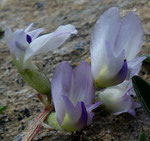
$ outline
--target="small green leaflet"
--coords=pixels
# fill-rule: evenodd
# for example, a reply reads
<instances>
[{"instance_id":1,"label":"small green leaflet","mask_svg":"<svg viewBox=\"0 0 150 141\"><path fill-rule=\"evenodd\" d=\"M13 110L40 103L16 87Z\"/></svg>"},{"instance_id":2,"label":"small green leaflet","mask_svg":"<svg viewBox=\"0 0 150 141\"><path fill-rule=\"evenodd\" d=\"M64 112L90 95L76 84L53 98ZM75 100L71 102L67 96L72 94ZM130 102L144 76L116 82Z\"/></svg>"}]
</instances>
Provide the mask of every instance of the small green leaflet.
<instances>
[{"instance_id":1,"label":"small green leaflet","mask_svg":"<svg viewBox=\"0 0 150 141\"><path fill-rule=\"evenodd\" d=\"M138 99L140 102L142 106L146 112L149 116L150 118L150 85L148 83L138 76L133 76L132 79L133 86Z\"/></svg>"},{"instance_id":2,"label":"small green leaflet","mask_svg":"<svg viewBox=\"0 0 150 141\"><path fill-rule=\"evenodd\" d=\"M1 106L0 107L0 114L8 107L5 105Z\"/></svg>"},{"instance_id":3,"label":"small green leaflet","mask_svg":"<svg viewBox=\"0 0 150 141\"><path fill-rule=\"evenodd\" d=\"M144 130L142 129L139 136L138 141L148 141L146 139L146 135Z\"/></svg>"},{"instance_id":4,"label":"small green leaflet","mask_svg":"<svg viewBox=\"0 0 150 141\"><path fill-rule=\"evenodd\" d=\"M144 60L144 62L149 63L150 63L150 54L146 55L143 55L147 58Z\"/></svg>"}]
</instances>

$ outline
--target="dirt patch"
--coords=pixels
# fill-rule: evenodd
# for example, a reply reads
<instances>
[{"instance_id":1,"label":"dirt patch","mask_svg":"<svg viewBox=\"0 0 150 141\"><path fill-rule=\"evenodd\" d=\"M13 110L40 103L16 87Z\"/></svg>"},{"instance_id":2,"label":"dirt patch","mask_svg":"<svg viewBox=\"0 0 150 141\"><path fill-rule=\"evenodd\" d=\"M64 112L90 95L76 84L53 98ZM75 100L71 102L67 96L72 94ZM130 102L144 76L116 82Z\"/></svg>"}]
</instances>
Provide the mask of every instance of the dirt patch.
<instances>
[{"instance_id":1,"label":"dirt patch","mask_svg":"<svg viewBox=\"0 0 150 141\"><path fill-rule=\"evenodd\" d=\"M51 78L55 68L61 61L70 61L72 65L89 57L90 34L93 26L96 21L101 14L110 7L117 5L120 9L122 17L129 11L135 11L140 18L145 31L145 38L141 54L150 54L150 8L150 1L142 0L143 1L135 0L109 0L105 1L99 0L58 0L37 0L33 1L29 0L24 1L22 0L2 0L0 7L0 27L3 29L10 25L13 29L23 28L32 22L34 22L36 28L40 27L44 27L46 33L53 31L60 25L69 23L75 25L78 30L78 35L71 37L59 50L38 56L33 59L36 64ZM8 49L5 44L3 39L0 39L0 67L1 65L0 74L0 102L5 103L9 106L4 113L0 115L0 140L7 141L16 140L16 136L18 141L21 136L25 131L35 117L41 112L44 107L39 101L36 96L36 92L24 82L14 66ZM100 108L95 111L96 115L93 120L93 124L83 130L72 135L68 133L60 132L50 132L46 129L42 130L36 137L35 140L42 141L56 140L59 141L77 140L108 141L136 141L141 128L142 126L145 130L150 141L150 121L144 112L142 108L136 110L137 115L135 118L127 114L123 114L119 116L112 116ZM144 64L140 74L144 79L150 82L150 64Z\"/></svg>"}]
</instances>

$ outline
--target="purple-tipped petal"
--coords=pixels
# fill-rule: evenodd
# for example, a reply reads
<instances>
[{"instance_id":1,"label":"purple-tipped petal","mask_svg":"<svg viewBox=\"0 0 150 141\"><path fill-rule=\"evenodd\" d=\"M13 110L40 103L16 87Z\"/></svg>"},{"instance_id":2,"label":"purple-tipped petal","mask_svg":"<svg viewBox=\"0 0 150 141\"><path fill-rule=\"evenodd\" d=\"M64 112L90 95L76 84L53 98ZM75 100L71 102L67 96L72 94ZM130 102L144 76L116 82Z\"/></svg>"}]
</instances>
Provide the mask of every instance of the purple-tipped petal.
<instances>
[{"instance_id":1,"label":"purple-tipped petal","mask_svg":"<svg viewBox=\"0 0 150 141\"><path fill-rule=\"evenodd\" d=\"M93 112L89 112L91 113L88 113L88 120L87 125L90 125L92 122L92 120L95 114Z\"/></svg>"},{"instance_id":2,"label":"purple-tipped petal","mask_svg":"<svg viewBox=\"0 0 150 141\"><path fill-rule=\"evenodd\" d=\"M33 23L32 23L24 30L26 34L28 34L32 39L32 41L37 38L40 34L42 32L43 32L44 29L42 28L37 29L32 31L30 31L33 26Z\"/></svg>"},{"instance_id":3,"label":"purple-tipped petal","mask_svg":"<svg viewBox=\"0 0 150 141\"><path fill-rule=\"evenodd\" d=\"M96 103L91 105L87 107L87 112L89 113L94 109L95 109L103 103L99 101L100 102L96 102Z\"/></svg>"},{"instance_id":4,"label":"purple-tipped petal","mask_svg":"<svg viewBox=\"0 0 150 141\"><path fill-rule=\"evenodd\" d=\"M117 75L117 78L118 84L124 81L127 75L128 69L127 62L125 58L124 63L122 68Z\"/></svg>"},{"instance_id":5,"label":"purple-tipped petal","mask_svg":"<svg viewBox=\"0 0 150 141\"><path fill-rule=\"evenodd\" d=\"M88 115L84 102L81 102L81 107L82 111L81 116L79 120L79 126L81 126L81 128L82 128L87 125Z\"/></svg>"},{"instance_id":6,"label":"purple-tipped petal","mask_svg":"<svg viewBox=\"0 0 150 141\"><path fill-rule=\"evenodd\" d=\"M72 89L70 97L70 99L73 103L75 105L78 101L82 101L86 104L84 105L89 105L93 102L95 94L94 81L91 73L91 69L90 65L86 62L81 62L79 66L76 67L73 71L73 78Z\"/></svg>"},{"instance_id":7,"label":"purple-tipped petal","mask_svg":"<svg viewBox=\"0 0 150 141\"><path fill-rule=\"evenodd\" d=\"M82 110L80 105L81 105L79 102L75 108L74 106L70 100L69 100L67 96L62 96L64 101L65 109L67 114L68 114L70 121L70 122L75 123L77 123L82 114Z\"/></svg>"},{"instance_id":8,"label":"purple-tipped petal","mask_svg":"<svg viewBox=\"0 0 150 141\"><path fill-rule=\"evenodd\" d=\"M87 107L88 117L87 125L91 124L92 122L93 116L94 118L94 113L91 111L96 108L102 104L102 102L96 102L96 103L91 105Z\"/></svg>"},{"instance_id":9,"label":"purple-tipped petal","mask_svg":"<svg viewBox=\"0 0 150 141\"><path fill-rule=\"evenodd\" d=\"M32 42L32 39L30 35L26 35L26 39L29 44Z\"/></svg>"},{"instance_id":10,"label":"purple-tipped petal","mask_svg":"<svg viewBox=\"0 0 150 141\"><path fill-rule=\"evenodd\" d=\"M69 96L70 92L72 83L72 68L69 64L68 62L64 62L60 64L56 69L52 78L51 84L52 96L55 108L56 113L56 117L60 125L61 125L64 119L64 118L66 111L64 106L64 102L62 98L62 95L70 97Z\"/></svg>"},{"instance_id":11,"label":"purple-tipped petal","mask_svg":"<svg viewBox=\"0 0 150 141\"><path fill-rule=\"evenodd\" d=\"M63 98L66 110L66 116L68 116L68 118L65 118L63 123L62 126L65 130L72 131L80 130L81 129L87 125L88 114L85 106L84 102L78 102L76 106L77 107L74 107L70 100L65 96L63 96Z\"/></svg>"},{"instance_id":12,"label":"purple-tipped petal","mask_svg":"<svg viewBox=\"0 0 150 141\"><path fill-rule=\"evenodd\" d=\"M125 16L121 25L117 40L116 45L116 51L120 51L123 47L124 48L126 52L125 52L127 61L129 61L135 58L141 49L144 37L143 27L142 29L142 27L139 19L138 16L131 12L129 13Z\"/></svg>"},{"instance_id":13,"label":"purple-tipped petal","mask_svg":"<svg viewBox=\"0 0 150 141\"><path fill-rule=\"evenodd\" d=\"M44 29L43 28L39 28L39 29L34 30L27 33L27 34L31 36L32 40L36 39L40 34L40 33L44 31Z\"/></svg>"},{"instance_id":14,"label":"purple-tipped petal","mask_svg":"<svg viewBox=\"0 0 150 141\"><path fill-rule=\"evenodd\" d=\"M96 87L98 88L102 88L110 86L116 85L120 83L124 80L125 80L127 73L128 69L127 68L127 63L125 59L124 61L124 50L122 50L117 56L113 51L113 50L110 45L108 41L106 41L106 55L107 53L106 63L101 69L101 71L100 71L98 76L97 77L95 83L96 81Z\"/></svg>"},{"instance_id":15,"label":"purple-tipped petal","mask_svg":"<svg viewBox=\"0 0 150 141\"><path fill-rule=\"evenodd\" d=\"M52 50L57 48L63 44L70 36L72 34L77 34L77 30L74 28L76 27L70 24L62 26L61 26L56 29L57 30L53 32L39 37L34 40L31 43L26 52L25 59L24 59L25 61L31 57L31 56L41 54L39 53L44 53Z\"/></svg>"},{"instance_id":16,"label":"purple-tipped petal","mask_svg":"<svg viewBox=\"0 0 150 141\"><path fill-rule=\"evenodd\" d=\"M101 16L96 23L93 30L91 37L91 45L90 49L91 55L91 61L92 73L95 80L99 74L99 73L101 69L106 63L106 58L105 45L106 47L105 41L107 40L109 41L112 48L114 48L115 42L116 42L117 34L118 34L121 22L120 14L118 8L112 7L114 8L111 8L105 12Z\"/></svg>"}]
</instances>

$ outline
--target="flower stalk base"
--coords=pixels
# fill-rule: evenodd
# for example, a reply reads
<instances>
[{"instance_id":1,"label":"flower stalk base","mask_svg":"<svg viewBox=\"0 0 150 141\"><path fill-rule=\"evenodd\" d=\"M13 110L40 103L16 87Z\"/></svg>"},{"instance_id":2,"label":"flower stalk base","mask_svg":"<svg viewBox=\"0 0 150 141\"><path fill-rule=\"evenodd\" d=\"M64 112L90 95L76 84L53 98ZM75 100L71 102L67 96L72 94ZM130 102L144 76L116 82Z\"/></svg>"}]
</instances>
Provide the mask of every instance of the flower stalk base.
<instances>
[{"instance_id":1,"label":"flower stalk base","mask_svg":"<svg viewBox=\"0 0 150 141\"><path fill-rule=\"evenodd\" d=\"M45 108L43 112L41 113L40 114L35 120L31 126L28 130L25 135L22 139L21 141L32 141L32 140L35 136L40 130L41 128L42 130L43 125L42 124L47 118L48 114L49 116L50 110Z\"/></svg>"}]
</instances>

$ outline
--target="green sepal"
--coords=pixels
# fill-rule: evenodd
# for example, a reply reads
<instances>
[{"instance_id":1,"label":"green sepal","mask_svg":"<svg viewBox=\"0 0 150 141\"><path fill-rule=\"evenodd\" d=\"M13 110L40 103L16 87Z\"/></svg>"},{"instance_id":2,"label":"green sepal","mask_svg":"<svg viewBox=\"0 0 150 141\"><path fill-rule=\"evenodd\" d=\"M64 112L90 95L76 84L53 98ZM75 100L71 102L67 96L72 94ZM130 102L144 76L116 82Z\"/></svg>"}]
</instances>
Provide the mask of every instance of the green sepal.
<instances>
[{"instance_id":1,"label":"green sepal","mask_svg":"<svg viewBox=\"0 0 150 141\"><path fill-rule=\"evenodd\" d=\"M63 127L62 129L58 122L56 118L56 112L54 112L50 114L47 119L48 124L53 128L57 130L63 130Z\"/></svg>"},{"instance_id":2,"label":"green sepal","mask_svg":"<svg viewBox=\"0 0 150 141\"><path fill-rule=\"evenodd\" d=\"M27 83L33 88L39 92L40 94L49 95L51 94L50 82L46 75L37 68L30 60L26 61L26 63L23 63L23 59L18 61L17 61L15 57L13 57L13 61L24 81Z\"/></svg>"}]
</instances>

